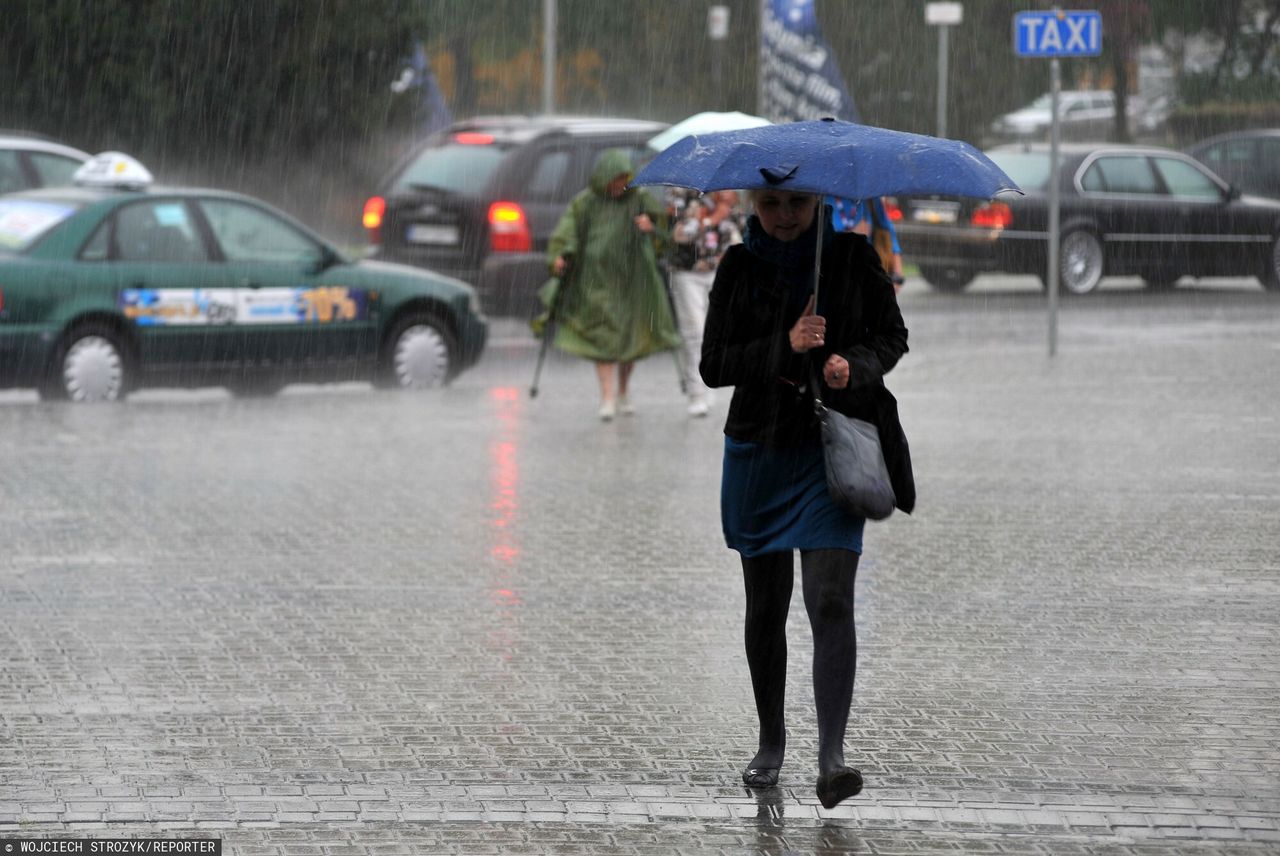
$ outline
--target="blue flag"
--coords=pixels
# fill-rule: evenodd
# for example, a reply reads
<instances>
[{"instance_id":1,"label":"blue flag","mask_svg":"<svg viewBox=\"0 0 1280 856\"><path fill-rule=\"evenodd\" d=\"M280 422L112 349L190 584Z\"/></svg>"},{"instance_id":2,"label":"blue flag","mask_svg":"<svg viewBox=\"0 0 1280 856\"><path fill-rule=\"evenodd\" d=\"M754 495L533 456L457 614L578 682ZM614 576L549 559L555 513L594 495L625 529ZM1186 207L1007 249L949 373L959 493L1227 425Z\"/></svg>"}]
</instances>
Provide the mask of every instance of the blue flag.
<instances>
[{"instance_id":1,"label":"blue flag","mask_svg":"<svg viewBox=\"0 0 1280 856\"><path fill-rule=\"evenodd\" d=\"M852 122L860 122L859 116L829 45L821 35L813 0L770 0L765 4L762 32L760 114L775 122L789 122L832 117Z\"/></svg>"},{"instance_id":2,"label":"blue flag","mask_svg":"<svg viewBox=\"0 0 1280 856\"><path fill-rule=\"evenodd\" d=\"M404 68L400 76L391 85L392 91L398 94L415 89L421 98L419 112L422 116L422 125L419 130L424 137L453 124L453 118L429 64L424 46L421 42L417 42L408 67Z\"/></svg>"}]
</instances>

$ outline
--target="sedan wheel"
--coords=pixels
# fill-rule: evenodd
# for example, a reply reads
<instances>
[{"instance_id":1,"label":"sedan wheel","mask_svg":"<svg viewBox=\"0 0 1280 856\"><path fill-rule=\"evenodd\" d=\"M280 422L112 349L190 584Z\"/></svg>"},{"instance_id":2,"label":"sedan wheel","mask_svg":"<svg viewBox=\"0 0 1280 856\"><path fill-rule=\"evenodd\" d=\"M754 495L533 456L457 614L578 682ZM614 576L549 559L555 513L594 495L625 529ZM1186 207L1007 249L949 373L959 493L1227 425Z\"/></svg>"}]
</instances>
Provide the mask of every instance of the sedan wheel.
<instances>
[{"instance_id":1,"label":"sedan wheel","mask_svg":"<svg viewBox=\"0 0 1280 856\"><path fill-rule=\"evenodd\" d=\"M114 401L124 397L127 371L123 349L116 337L107 331L84 331L71 337L61 360L60 367L61 388L66 398L76 402Z\"/></svg>"},{"instance_id":2,"label":"sedan wheel","mask_svg":"<svg viewBox=\"0 0 1280 856\"><path fill-rule=\"evenodd\" d=\"M1103 253L1101 244L1096 236L1087 231L1079 230L1068 234L1062 239L1060 264L1062 285L1071 294L1085 294L1093 292L1097 287L1103 274Z\"/></svg>"},{"instance_id":3,"label":"sedan wheel","mask_svg":"<svg viewBox=\"0 0 1280 856\"><path fill-rule=\"evenodd\" d=\"M451 339L436 320L418 316L401 325L392 343L389 364L391 385L405 389L426 389L442 386L450 380L453 374Z\"/></svg>"}]
</instances>

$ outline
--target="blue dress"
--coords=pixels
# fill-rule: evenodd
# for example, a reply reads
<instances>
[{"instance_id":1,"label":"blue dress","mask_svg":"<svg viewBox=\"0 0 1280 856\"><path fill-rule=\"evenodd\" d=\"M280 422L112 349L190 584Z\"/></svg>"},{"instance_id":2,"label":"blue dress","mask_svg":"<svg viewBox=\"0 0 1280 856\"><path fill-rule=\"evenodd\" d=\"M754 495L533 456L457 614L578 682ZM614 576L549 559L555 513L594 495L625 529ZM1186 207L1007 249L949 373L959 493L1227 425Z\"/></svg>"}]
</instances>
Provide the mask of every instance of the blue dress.
<instances>
[{"instance_id":1,"label":"blue dress","mask_svg":"<svg viewBox=\"0 0 1280 856\"><path fill-rule=\"evenodd\" d=\"M727 546L748 558L772 552L819 549L845 549L861 554L865 519L848 513L834 503L827 488L822 447L819 442L796 447L772 446L737 440L726 435L721 486L721 518Z\"/></svg>"}]
</instances>

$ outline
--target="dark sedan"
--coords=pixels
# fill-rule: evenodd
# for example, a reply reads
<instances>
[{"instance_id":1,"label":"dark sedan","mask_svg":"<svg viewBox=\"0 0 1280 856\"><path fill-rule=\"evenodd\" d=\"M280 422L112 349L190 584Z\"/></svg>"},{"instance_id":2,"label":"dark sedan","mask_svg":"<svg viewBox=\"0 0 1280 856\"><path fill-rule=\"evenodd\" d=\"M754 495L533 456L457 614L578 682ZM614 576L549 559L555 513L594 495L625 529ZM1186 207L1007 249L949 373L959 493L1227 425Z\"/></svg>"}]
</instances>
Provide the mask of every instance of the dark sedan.
<instances>
[{"instance_id":1,"label":"dark sedan","mask_svg":"<svg viewBox=\"0 0 1280 856\"><path fill-rule=\"evenodd\" d=\"M1280 289L1280 201L1244 195L1188 155L1161 148L1096 144L1063 147L1060 175L1060 281L1065 292L1076 294L1092 293L1105 275L1139 275L1153 288L1168 288L1183 276L1257 276L1268 289ZM1001 272L1045 275L1047 258L1049 147L1009 145L986 152L1027 192L1024 197L1006 197L994 202L933 196L899 199L901 214L897 229L904 256L917 264L924 278L939 291L960 291L980 272Z\"/></svg>"}]
</instances>

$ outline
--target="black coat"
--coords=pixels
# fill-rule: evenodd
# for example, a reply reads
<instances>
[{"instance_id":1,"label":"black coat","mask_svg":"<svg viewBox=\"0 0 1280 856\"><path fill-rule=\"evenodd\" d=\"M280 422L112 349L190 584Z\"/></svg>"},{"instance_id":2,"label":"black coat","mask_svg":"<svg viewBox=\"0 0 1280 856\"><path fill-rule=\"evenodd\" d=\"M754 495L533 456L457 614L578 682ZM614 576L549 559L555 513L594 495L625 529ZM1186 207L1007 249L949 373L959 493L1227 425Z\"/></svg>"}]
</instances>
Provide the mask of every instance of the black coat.
<instances>
[{"instance_id":1,"label":"black coat","mask_svg":"<svg viewBox=\"0 0 1280 856\"><path fill-rule=\"evenodd\" d=\"M841 413L877 424L898 507L909 514L915 503L915 487L908 445L898 417L897 403L882 379L907 351L907 331L890 281L871 245L859 234L838 234L824 249L818 311L826 320L825 346L802 355L792 352L788 334L804 307L792 299L792 286L780 278L777 267L738 245L730 248L720 263L712 290L701 352L700 374L709 387L735 386L724 432L734 439L764 444L789 446L820 442L820 431L808 390L811 360L819 375L828 355L837 353L849 362L851 385L841 391L822 386L823 402Z\"/></svg>"}]
</instances>

